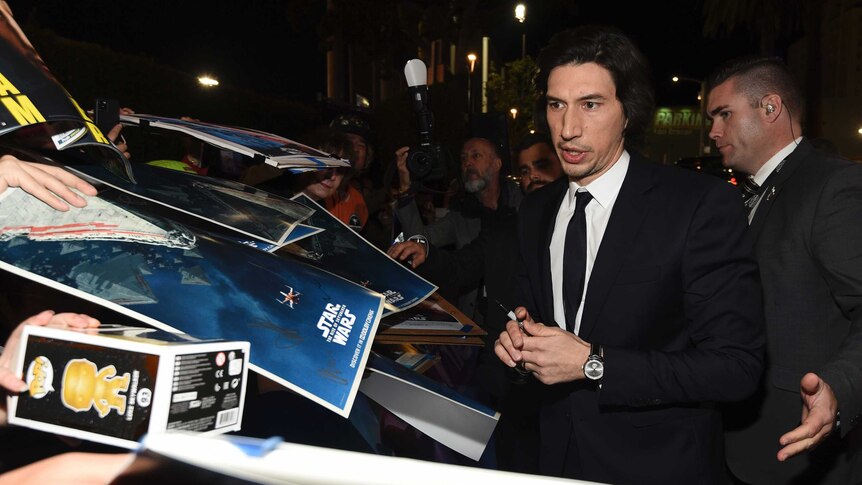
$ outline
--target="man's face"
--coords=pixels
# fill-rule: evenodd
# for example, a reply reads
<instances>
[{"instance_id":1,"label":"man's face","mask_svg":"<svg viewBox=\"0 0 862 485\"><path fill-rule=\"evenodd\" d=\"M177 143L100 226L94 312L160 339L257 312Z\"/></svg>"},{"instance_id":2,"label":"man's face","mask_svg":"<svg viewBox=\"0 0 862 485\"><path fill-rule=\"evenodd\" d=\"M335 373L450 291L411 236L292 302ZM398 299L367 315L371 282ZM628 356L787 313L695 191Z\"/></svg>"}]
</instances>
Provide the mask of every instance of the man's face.
<instances>
[{"instance_id":1,"label":"man's face","mask_svg":"<svg viewBox=\"0 0 862 485\"><path fill-rule=\"evenodd\" d=\"M487 140L475 138L467 141L464 145L461 152L461 162L462 178L464 183L464 187L467 192L474 193L480 192L486 188L491 182L493 178L498 177L502 162L496 155L493 147Z\"/></svg>"},{"instance_id":2,"label":"man's face","mask_svg":"<svg viewBox=\"0 0 862 485\"><path fill-rule=\"evenodd\" d=\"M769 156L764 156L763 149L769 146L766 139L764 116L764 110L757 106L753 106L749 98L743 93L736 89L735 80L731 78L711 90L708 97L708 106L707 110L713 121L709 136L713 139L726 167L753 175L760 166L768 160Z\"/></svg>"},{"instance_id":3,"label":"man's face","mask_svg":"<svg viewBox=\"0 0 862 485\"><path fill-rule=\"evenodd\" d=\"M358 172L362 172L366 167L368 152L368 148L366 140L362 136L351 133L347 133L346 136L352 142L355 159L353 161L353 168Z\"/></svg>"},{"instance_id":4,"label":"man's face","mask_svg":"<svg viewBox=\"0 0 862 485\"><path fill-rule=\"evenodd\" d=\"M538 188L548 184L559 178L563 174L559 159L552 147L545 143L539 142L519 152L517 163L517 168L521 186L525 193L530 193Z\"/></svg>"},{"instance_id":5,"label":"man's face","mask_svg":"<svg viewBox=\"0 0 862 485\"><path fill-rule=\"evenodd\" d=\"M616 95L616 88L609 71L595 63L561 65L555 68L549 74L547 94L547 118L553 142L561 163L563 172L572 180L583 186L588 184L608 170L620 157L624 148L623 132L627 124L622 105Z\"/></svg>"}]
</instances>

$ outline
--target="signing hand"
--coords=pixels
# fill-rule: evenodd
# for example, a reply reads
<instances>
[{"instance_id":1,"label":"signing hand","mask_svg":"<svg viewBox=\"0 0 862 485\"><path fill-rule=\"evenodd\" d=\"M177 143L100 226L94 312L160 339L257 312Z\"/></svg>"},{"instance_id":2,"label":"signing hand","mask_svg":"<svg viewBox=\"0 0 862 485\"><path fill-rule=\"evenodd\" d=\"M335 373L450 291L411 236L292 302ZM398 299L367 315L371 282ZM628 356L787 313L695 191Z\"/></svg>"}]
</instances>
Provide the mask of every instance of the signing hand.
<instances>
[{"instance_id":1,"label":"signing hand","mask_svg":"<svg viewBox=\"0 0 862 485\"><path fill-rule=\"evenodd\" d=\"M577 336L558 327L550 327L534 322L524 307L518 307L515 311L517 317L522 320L522 326L516 321L509 321L495 344L495 353L502 362L510 367L514 367L521 361L526 370L532 372L539 381L546 384L553 384L584 379L583 366L587 359L590 349L589 345Z\"/></svg>"},{"instance_id":2,"label":"signing hand","mask_svg":"<svg viewBox=\"0 0 862 485\"><path fill-rule=\"evenodd\" d=\"M417 268L426 261L426 251L423 245L414 241L409 240L404 242L393 245L387 252L389 256L397 261L406 262L413 268Z\"/></svg>"},{"instance_id":3,"label":"signing hand","mask_svg":"<svg viewBox=\"0 0 862 485\"><path fill-rule=\"evenodd\" d=\"M59 167L49 165L23 161L11 155L3 155L0 159L0 194L9 187L19 187L55 209L62 211L69 210L69 204L76 207L86 207L86 201L70 189L70 187L90 196L96 195L97 191L91 184Z\"/></svg>"},{"instance_id":4,"label":"signing hand","mask_svg":"<svg viewBox=\"0 0 862 485\"><path fill-rule=\"evenodd\" d=\"M838 408L837 400L830 386L814 373L809 373L802 377L800 385L800 392L802 399L802 424L798 427L782 436L779 441L783 447L776 456L779 461L784 461L789 458L816 446L834 429Z\"/></svg>"}]
</instances>

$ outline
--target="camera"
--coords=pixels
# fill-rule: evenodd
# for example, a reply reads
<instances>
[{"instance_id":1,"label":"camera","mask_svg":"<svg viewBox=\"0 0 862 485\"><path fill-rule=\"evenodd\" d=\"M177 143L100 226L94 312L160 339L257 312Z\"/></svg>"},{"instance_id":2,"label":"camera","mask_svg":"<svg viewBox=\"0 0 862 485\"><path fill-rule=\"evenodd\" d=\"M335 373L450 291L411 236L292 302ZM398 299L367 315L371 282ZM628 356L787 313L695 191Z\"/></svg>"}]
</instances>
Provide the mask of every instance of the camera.
<instances>
[{"instance_id":1,"label":"camera","mask_svg":"<svg viewBox=\"0 0 862 485\"><path fill-rule=\"evenodd\" d=\"M429 102L429 94L427 82L427 70L425 65L420 59L411 59L405 66L405 76L408 86L408 93L411 101L411 105L417 117L419 145L410 148L407 160L407 167L413 180L419 181L432 180L441 180L445 175L445 153L441 145L434 141L433 132L433 114L430 109Z\"/></svg>"}]
</instances>

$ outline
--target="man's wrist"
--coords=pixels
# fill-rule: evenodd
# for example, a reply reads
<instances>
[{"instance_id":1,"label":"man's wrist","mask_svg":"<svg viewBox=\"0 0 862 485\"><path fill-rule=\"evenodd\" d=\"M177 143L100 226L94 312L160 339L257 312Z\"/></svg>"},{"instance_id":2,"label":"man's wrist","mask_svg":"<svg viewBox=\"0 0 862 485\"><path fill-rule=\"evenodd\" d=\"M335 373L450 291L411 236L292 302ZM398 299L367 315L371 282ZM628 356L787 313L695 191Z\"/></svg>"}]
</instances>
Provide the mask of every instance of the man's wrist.
<instances>
[{"instance_id":1,"label":"man's wrist","mask_svg":"<svg viewBox=\"0 0 862 485\"><path fill-rule=\"evenodd\" d=\"M602 345L592 342L588 356L583 365L582 369L586 378L598 382L600 386L604 372L604 364L603 349Z\"/></svg>"},{"instance_id":2,"label":"man's wrist","mask_svg":"<svg viewBox=\"0 0 862 485\"><path fill-rule=\"evenodd\" d=\"M413 235L408 238L409 241L415 242L423 246L425 253L425 258L427 259L429 255L430 248L430 244L427 239L424 235Z\"/></svg>"}]
</instances>

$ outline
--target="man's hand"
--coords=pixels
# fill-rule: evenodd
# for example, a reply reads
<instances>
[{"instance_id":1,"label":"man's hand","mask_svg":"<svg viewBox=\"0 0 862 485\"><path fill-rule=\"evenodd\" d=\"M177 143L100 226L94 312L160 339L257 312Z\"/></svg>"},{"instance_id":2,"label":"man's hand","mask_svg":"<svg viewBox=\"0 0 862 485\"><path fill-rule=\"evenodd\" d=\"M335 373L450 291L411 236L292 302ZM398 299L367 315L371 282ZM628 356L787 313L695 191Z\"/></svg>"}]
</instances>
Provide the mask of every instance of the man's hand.
<instances>
[{"instance_id":1,"label":"man's hand","mask_svg":"<svg viewBox=\"0 0 862 485\"><path fill-rule=\"evenodd\" d=\"M424 246L417 242L408 240L404 242L393 245L387 252L390 257L400 262L405 262L413 268L417 268L426 261L426 250Z\"/></svg>"},{"instance_id":2,"label":"man's hand","mask_svg":"<svg viewBox=\"0 0 862 485\"><path fill-rule=\"evenodd\" d=\"M816 446L834 429L838 408L837 400L829 385L814 373L808 373L802 379L800 385L800 392L802 400L802 424L798 427L782 436L779 441L783 447L776 456L779 461L784 461L789 458Z\"/></svg>"},{"instance_id":3,"label":"man's hand","mask_svg":"<svg viewBox=\"0 0 862 485\"><path fill-rule=\"evenodd\" d=\"M519 307L514 311L521 324L517 321L511 320L507 323L506 328L495 343L495 353L502 362L512 368L521 363L526 370L532 372L539 381L545 384L553 384L584 379L583 366L589 356L590 346L577 336L558 327L550 327L534 322L524 307Z\"/></svg>"},{"instance_id":4,"label":"man's hand","mask_svg":"<svg viewBox=\"0 0 862 485\"><path fill-rule=\"evenodd\" d=\"M409 149L410 148L406 146L400 148L395 152L396 158L396 165L399 177L399 193L405 193L411 188L411 182L410 173L407 164L407 160Z\"/></svg>"},{"instance_id":5,"label":"man's hand","mask_svg":"<svg viewBox=\"0 0 862 485\"><path fill-rule=\"evenodd\" d=\"M23 161L11 155L0 156L0 193L11 187L19 187L47 204L56 210L65 211L69 210L69 204L75 207L86 207L86 201L69 188L74 188L86 195L94 196L98 193L93 186L82 179L59 167L49 165Z\"/></svg>"}]
</instances>

